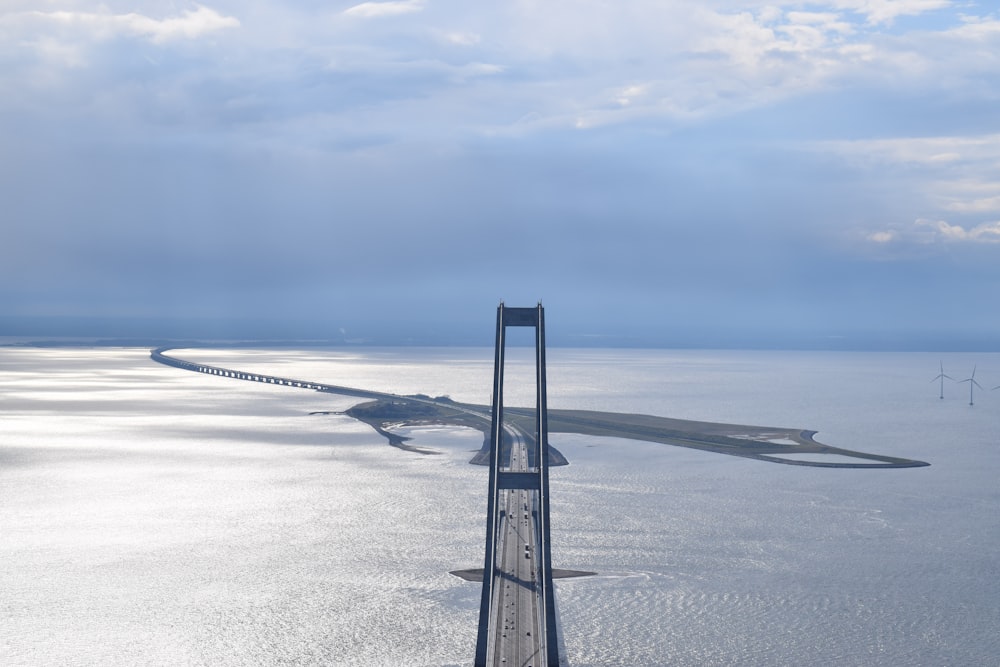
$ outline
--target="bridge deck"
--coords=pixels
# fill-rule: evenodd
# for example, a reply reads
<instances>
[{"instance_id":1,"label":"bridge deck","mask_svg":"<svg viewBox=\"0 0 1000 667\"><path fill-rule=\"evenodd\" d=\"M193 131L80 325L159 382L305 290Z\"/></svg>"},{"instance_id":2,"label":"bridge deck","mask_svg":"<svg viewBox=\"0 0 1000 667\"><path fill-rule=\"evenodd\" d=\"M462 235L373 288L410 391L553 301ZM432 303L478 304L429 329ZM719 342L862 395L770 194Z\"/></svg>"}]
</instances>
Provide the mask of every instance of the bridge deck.
<instances>
[{"instance_id":1,"label":"bridge deck","mask_svg":"<svg viewBox=\"0 0 1000 667\"><path fill-rule=\"evenodd\" d=\"M490 641L487 664L498 666L538 667L545 664L545 654L542 603L540 595L541 569L538 561L537 492L527 489L500 490L500 507L502 513L497 545L498 562L495 574L490 619ZM523 437L515 435L510 451L510 472L528 472L528 446Z\"/></svg>"}]
</instances>

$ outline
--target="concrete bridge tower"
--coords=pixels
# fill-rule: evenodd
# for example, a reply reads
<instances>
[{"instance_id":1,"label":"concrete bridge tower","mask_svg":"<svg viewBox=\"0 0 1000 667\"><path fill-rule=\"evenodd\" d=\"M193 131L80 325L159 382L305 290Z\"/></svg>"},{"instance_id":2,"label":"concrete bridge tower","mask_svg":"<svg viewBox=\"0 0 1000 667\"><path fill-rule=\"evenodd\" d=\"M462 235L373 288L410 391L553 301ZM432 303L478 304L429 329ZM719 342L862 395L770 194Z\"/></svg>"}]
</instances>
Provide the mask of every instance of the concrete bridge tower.
<instances>
[{"instance_id":1,"label":"concrete bridge tower","mask_svg":"<svg viewBox=\"0 0 1000 667\"><path fill-rule=\"evenodd\" d=\"M497 309L494 380L491 419L489 480L484 571L475 662L476 667L491 665L527 665L557 667L560 663L551 560L549 513L549 451L547 425L544 313L541 303L534 308L506 308L502 302ZM513 422L505 423L503 396L507 327L533 327L535 332L536 403L534 432L530 433Z\"/></svg>"}]
</instances>

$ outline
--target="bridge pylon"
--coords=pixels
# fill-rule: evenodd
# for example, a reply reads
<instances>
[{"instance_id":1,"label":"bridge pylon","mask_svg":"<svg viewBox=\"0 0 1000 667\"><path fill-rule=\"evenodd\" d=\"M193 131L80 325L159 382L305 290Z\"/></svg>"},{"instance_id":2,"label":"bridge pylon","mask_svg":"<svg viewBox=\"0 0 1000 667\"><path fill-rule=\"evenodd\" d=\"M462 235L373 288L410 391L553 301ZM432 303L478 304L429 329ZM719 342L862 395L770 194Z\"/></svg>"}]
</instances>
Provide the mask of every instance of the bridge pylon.
<instances>
[{"instance_id":1,"label":"bridge pylon","mask_svg":"<svg viewBox=\"0 0 1000 667\"><path fill-rule=\"evenodd\" d=\"M539 666L558 667L560 662L551 559L549 513L549 454L547 416L544 310L540 302L535 308L507 308L502 302L497 310L494 377L491 422L489 480L484 567L475 666L485 667L489 664L533 664ZM536 406L534 433L525 433L514 423L505 423L503 396L507 327L533 327L535 331ZM522 656L517 662L504 659L510 653Z\"/></svg>"}]
</instances>

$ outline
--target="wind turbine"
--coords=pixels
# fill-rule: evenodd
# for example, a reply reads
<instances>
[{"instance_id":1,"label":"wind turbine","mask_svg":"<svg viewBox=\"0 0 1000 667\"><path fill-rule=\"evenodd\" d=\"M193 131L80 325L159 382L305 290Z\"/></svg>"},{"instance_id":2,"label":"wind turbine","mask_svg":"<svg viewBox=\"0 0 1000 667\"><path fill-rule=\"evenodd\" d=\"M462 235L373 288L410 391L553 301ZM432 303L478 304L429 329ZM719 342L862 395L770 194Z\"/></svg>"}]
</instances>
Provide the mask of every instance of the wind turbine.
<instances>
[{"instance_id":1,"label":"wind turbine","mask_svg":"<svg viewBox=\"0 0 1000 667\"><path fill-rule=\"evenodd\" d=\"M943 380L946 378L954 381L954 379L947 375L943 371L943 362L939 362L940 364L940 372L938 376L931 380L931 383L935 381L940 380L940 394L939 398L942 399L944 398L943 393L943 387L944 385Z\"/></svg>"},{"instance_id":2,"label":"wind turbine","mask_svg":"<svg viewBox=\"0 0 1000 667\"><path fill-rule=\"evenodd\" d=\"M970 382L970 406L974 405L973 397L974 387L978 387L982 390L982 386L974 379L976 368L974 364L974 369L970 378L959 381L962 382Z\"/></svg>"}]
</instances>

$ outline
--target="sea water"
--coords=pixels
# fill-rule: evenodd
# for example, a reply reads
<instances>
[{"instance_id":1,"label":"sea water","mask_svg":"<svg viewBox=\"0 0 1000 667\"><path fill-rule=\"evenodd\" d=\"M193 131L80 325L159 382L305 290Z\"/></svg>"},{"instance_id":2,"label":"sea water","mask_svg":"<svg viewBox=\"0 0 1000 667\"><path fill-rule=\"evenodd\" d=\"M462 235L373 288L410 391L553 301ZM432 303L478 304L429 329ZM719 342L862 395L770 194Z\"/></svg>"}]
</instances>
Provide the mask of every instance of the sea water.
<instances>
[{"instance_id":1,"label":"sea water","mask_svg":"<svg viewBox=\"0 0 1000 667\"><path fill-rule=\"evenodd\" d=\"M427 456L393 448L366 426L336 413L359 399L199 374L154 364L144 349L0 348L0 663L7 665L470 665L479 604L479 586L450 576L448 570L481 566L485 533L486 469L466 463L483 442L481 433L456 427L408 428L413 444L438 452ZM998 664L1000 617L1000 389L1000 355L622 350L554 350L548 352L549 406L816 430L819 441L843 448L929 461L931 467L893 470L824 469L780 465L652 443L558 433L550 440L572 463L551 471L553 561L556 567L596 571L598 576L556 582L556 597L569 665L885 665ZM488 405L492 380L492 349L339 349L324 350L184 350L176 356L236 369L402 394L421 393ZM515 349L508 354L507 404L533 403L530 351ZM978 367L975 406L969 406L969 384L946 383L943 401L933 379L943 361L946 373L962 380Z\"/></svg>"}]
</instances>

